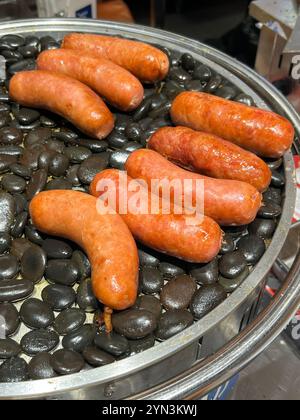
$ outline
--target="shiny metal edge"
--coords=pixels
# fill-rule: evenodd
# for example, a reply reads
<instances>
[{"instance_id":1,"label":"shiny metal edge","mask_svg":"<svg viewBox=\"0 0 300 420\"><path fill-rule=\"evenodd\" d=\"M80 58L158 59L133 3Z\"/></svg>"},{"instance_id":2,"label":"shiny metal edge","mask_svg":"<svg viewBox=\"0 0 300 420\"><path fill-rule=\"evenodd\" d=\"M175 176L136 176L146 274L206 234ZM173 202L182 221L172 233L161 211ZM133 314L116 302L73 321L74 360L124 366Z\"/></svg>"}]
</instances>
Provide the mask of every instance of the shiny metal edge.
<instances>
[{"instance_id":1,"label":"shiny metal edge","mask_svg":"<svg viewBox=\"0 0 300 420\"><path fill-rule=\"evenodd\" d=\"M16 384L0 384L0 399L13 398L40 398L63 392L115 381L161 361L199 339L208 331L243 303L247 297L261 282L268 273L281 249L288 234L295 203L295 180L293 160L292 156L289 152L285 157L285 166L287 183L285 204L283 214L271 244L261 261L248 278L246 282L221 305L203 319L175 337L143 353L107 366L78 374L46 380L20 383ZM66 32L75 31L116 34L116 35L137 36L144 41L168 44L172 48L186 51L188 46L189 51L201 57L202 61L207 62L226 77L230 79L244 90L256 98L257 104L266 108L271 105L273 109L286 115L293 123L300 135L300 118L283 96L279 94L275 88L246 66L216 50L191 39L163 31L140 26L98 21L92 21L73 19L37 19L33 20L15 21L0 24L0 34L13 33L56 32ZM223 377L231 376L235 371L230 369ZM290 282L295 282L299 291L300 287L297 281L290 278ZM285 295L280 296L284 304ZM295 309L291 308L290 317ZM259 98L261 94L266 102Z\"/></svg>"}]
</instances>

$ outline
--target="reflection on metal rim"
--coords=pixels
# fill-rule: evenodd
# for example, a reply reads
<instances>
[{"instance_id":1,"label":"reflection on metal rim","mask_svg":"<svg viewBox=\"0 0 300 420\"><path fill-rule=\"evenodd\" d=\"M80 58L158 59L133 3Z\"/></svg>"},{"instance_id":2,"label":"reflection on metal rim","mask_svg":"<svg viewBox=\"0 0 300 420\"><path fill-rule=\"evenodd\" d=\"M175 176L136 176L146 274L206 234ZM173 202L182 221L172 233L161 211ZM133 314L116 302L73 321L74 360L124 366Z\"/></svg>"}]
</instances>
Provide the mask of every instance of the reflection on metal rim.
<instances>
[{"instance_id":1,"label":"reflection on metal rim","mask_svg":"<svg viewBox=\"0 0 300 420\"><path fill-rule=\"evenodd\" d=\"M0 398L37 398L52 395L57 395L62 392L90 387L93 385L110 382L142 370L167 358L196 341L242 304L253 290L261 283L271 268L283 245L287 236L293 214L295 201L295 181L292 154L287 154L284 161L287 182L285 203L281 220L272 242L265 255L244 284L214 311L179 335L143 353L118 362L112 365L66 377L16 384L1 384ZM280 93L252 70L226 55L196 41L163 31L145 27L106 22L71 19L38 19L34 20L7 22L0 25L0 36L9 33L51 35L57 38L70 31L102 33L120 35L163 45L184 52L188 51L203 62L209 65L242 90L252 96L260 107L269 108L287 116L293 123L299 135L300 131L300 118ZM183 377L177 378L178 386L171 383L166 385L171 388L144 395L150 398L186 398L194 392L203 395L231 376L269 343L282 329L294 312L296 304L296 294L300 289L300 280L294 277L299 273L300 256L285 285L284 293L280 294L265 314L266 320L262 315L256 322L256 331L251 326L218 354L201 365L196 373L192 370L187 373L187 382ZM187 386L190 377L189 395L179 389L179 385ZM200 380L196 383L197 376L201 375ZM252 342L251 352L248 350Z\"/></svg>"}]
</instances>

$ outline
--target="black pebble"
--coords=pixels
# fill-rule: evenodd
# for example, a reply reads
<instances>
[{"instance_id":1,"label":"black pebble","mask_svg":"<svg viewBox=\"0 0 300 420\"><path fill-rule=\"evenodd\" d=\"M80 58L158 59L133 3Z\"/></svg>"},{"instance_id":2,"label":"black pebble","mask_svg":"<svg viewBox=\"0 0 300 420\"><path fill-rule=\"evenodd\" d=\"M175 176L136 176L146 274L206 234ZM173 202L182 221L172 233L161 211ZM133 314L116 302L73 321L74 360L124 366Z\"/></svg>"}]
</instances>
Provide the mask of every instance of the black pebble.
<instances>
[{"instance_id":1,"label":"black pebble","mask_svg":"<svg viewBox=\"0 0 300 420\"><path fill-rule=\"evenodd\" d=\"M165 278L170 278L178 276L185 273L183 269L170 263L163 262L159 264L159 269Z\"/></svg>"},{"instance_id":2,"label":"black pebble","mask_svg":"<svg viewBox=\"0 0 300 420\"><path fill-rule=\"evenodd\" d=\"M82 354L84 358L88 364L94 367L98 367L113 363L115 359L112 355L108 354L94 346L87 346L89 347L85 348Z\"/></svg>"},{"instance_id":3,"label":"black pebble","mask_svg":"<svg viewBox=\"0 0 300 420\"><path fill-rule=\"evenodd\" d=\"M57 259L53 260L49 260L45 272L45 277L48 281L67 286L72 286L76 283L79 278L79 272L78 268L72 261L68 260L60 259L60 260Z\"/></svg>"},{"instance_id":4,"label":"black pebble","mask_svg":"<svg viewBox=\"0 0 300 420\"><path fill-rule=\"evenodd\" d=\"M124 170L125 165L131 153L126 151L117 151L112 153L110 158L110 162L109 162L111 167L116 169L123 170Z\"/></svg>"},{"instance_id":5,"label":"black pebble","mask_svg":"<svg viewBox=\"0 0 300 420\"><path fill-rule=\"evenodd\" d=\"M30 225L27 225L25 228L25 235L27 239L35 244L40 245L42 245L44 240L43 239L40 233L36 230L34 226Z\"/></svg>"},{"instance_id":6,"label":"black pebble","mask_svg":"<svg viewBox=\"0 0 300 420\"><path fill-rule=\"evenodd\" d=\"M11 234L14 238L19 238L23 235L24 231L28 218L28 212L21 212L17 217L12 227Z\"/></svg>"},{"instance_id":7,"label":"black pebble","mask_svg":"<svg viewBox=\"0 0 300 420\"><path fill-rule=\"evenodd\" d=\"M80 146L71 146L66 148L65 153L71 163L75 164L78 163L78 164L83 162L84 161L92 155L92 152L87 148Z\"/></svg>"},{"instance_id":8,"label":"black pebble","mask_svg":"<svg viewBox=\"0 0 300 420\"><path fill-rule=\"evenodd\" d=\"M14 255L10 254L0 256L0 281L2 280L6 280L15 278L19 271L19 264L17 259Z\"/></svg>"},{"instance_id":9,"label":"black pebble","mask_svg":"<svg viewBox=\"0 0 300 420\"><path fill-rule=\"evenodd\" d=\"M182 66L184 70L189 71L190 71L194 70L196 62L192 55L186 53L182 55L181 60Z\"/></svg>"},{"instance_id":10,"label":"black pebble","mask_svg":"<svg viewBox=\"0 0 300 420\"><path fill-rule=\"evenodd\" d=\"M17 157L14 156L0 155L0 173L1 175L9 171L10 168L13 163L14 165L17 161Z\"/></svg>"},{"instance_id":11,"label":"black pebble","mask_svg":"<svg viewBox=\"0 0 300 420\"><path fill-rule=\"evenodd\" d=\"M81 283L77 291L77 302L78 306L86 312L94 312L98 307L98 302L93 292L92 283L90 278L88 278L81 282Z\"/></svg>"},{"instance_id":12,"label":"black pebble","mask_svg":"<svg viewBox=\"0 0 300 420\"><path fill-rule=\"evenodd\" d=\"M32 174L30 168L28 168L25 166L17 163L13 163L15 164L10 165L10 169L14 174L19 176L27 180L30 179Z\"/></svg>"},{"instance_id":13,"label":"black pebble","mask_svg":"<svg viewBox=\"0 0 300 420\"><path fill-rule=\"evenodd\" d=\"M239 102L248 106L254 106L255 104L255 103L252 97L248 95L244 94L239 94L235 99L236 102Z\"/></svg>"},{"instance_id":14,"label":"black pebble","mask_svg":"<svg viewBox=\"0 0 300 420\"><path fill-rule=\"evenodd\" d=\"M191 304L190 309L195 319L200 319L202 318L222 303L227 298L227 294L225 290L221 286L216 284L217 285L212 285L204 286L198 290L194 296Z\"/></svg>"},{"instance_id":15,"label":"black pebble","mask_svg":"<svg viewBox=\"0 0 300 420\"><path fill-rule=\"evenodd\" d=\"M285 178L281 173L276 170L273 170L272 173L272 179L271 183L273 187L278 188L282 188L285 184Z\"/></svg>"},{"instance_id":16,"label":"black pebble","mask_svg":"<svg viewBox=\"0 0 300 420\"><path fill-rule=\"evenodd\" d=\"M9 359L17 356L21 353L21 349L19 344L15 341L9 338L5 338L7 339L0 339L0 359Z\"/></svg>"},{"instance_id":17,"label":"black pebble","mask_svg":"<svg viewBox=\"0 0 300 420\"><path fill-rule=\"evenodd\" d=\"M15 213L15 202L13 198L9 193L1 192L0 193L0 232L9 232L14 219Z\"/></svg>"},{"instance_id":18,"label":"black pebble","mask_svg":"<svg viewBox=\"0 0 300 420\"><path fill-rule=\"evenodd\" d=\"M175 311L168 311L162 315L159 321L157 329L155 333L156 337L160 340L166 340L177 334L181 332L193 324L193 316L189 311L185 310L177 310Z\"/></svg>"},{"instance_id":19,"label":"black pebble","mask_svg":"<svg viewBox=\"0 0 300 420\"><path fill-rule=\"evenodd\" d=\"M148 336L142 339L136 340L131 340L129 341L130 351L130 356L132 356L140 353L144 351L153 347L154 347L155 343L155 336L151 334L151 335Z\"/></svg>"},{"instance_id":20,"label":"black pebble","mask_svg":"<svg viewBox=\"0 0 300 420\"><path fill-rule=\"evenodd\" d=\"M148 295L143 295L138 298L134 306L135 310L136 309L142 310L150 312L158 319L159 319L162 311L162 306L158 298Z\"/></svg>"},{"instance_id":21,"label":"black pebble","mask_svg":"<svg viewBox=\"0 0 300 420\"><path fill-rule=\"evenodd\" d=\"M64 337L62 341L62 345L65 349L72 350L77 352L82 353L85 348L91 345L94 341L96 334L96 328L90 324L86 324L81 327L75 331L70 333Z\"/></svg>"},{"instance_id":22,"label":"black pebble","mask_svg":"<svg viewBox=\"0 0 300 420\"><path fill-rule=\"evenodd\" d=\"M0 317L2 321L0 323L2 331L4 330L6 338L14 334L17 330L20 324L19 314L15 306L11 303L0 303Z\"/></svg>"},{"instance_id":23,"label":"black pebble","mask_svg":"<svg viewBox=\"0 0 300 420\"><path fill-rule=\"evenodd\" d=\"M235 243L232 237L228 234L225 234L223 238L221 247L220 254L224 255L235 250Z\"/></svg>"},{"instance_id":24,"label":"black pebble","mask_svg":"<svg viewBox=\"0 0 300 420\"><path fill-rule=\"evenodd\" d=\"M17 119L21 125L29 125L39 119L40 115L41 114L37 111L32 109L25 108L23 108L16 114Z\"/></svg>"},{"instance_id":25,"label":"black pebble","mask_svg":"<svg viewBox=\"0 0 300 420\"><path fill-rule=\"evenodd\" d=\"M263 194L263 198L264 202L273 202L281 206L282 198L281 190L276 188L271 187Z\"/></svg>"},{"instance_id":26,"label":"black pebble","mask_svg":"<svg viewBox=\"0 0 300 420\"><path fill-rule=\"evenodd\" d=\"M141 137L142 132L141 128L138 123L134 122L135 123L131 123L126 127L125 134L125 135L129 141L139 141Z\"/></svg>"},{"instance_id":27,"label":"black pebble","mask_svg":"<svg viewBox=\"0 0 300 420\"><path fill-rule=\"evenodd\" d=\"M216 92L221 85L222 83L222 78L220 75L216 75L214 76L213 76L206 86L205 89L206 92L212 94Z\"/></svg>"},{"instance_id":28,"label":"black pebble","mask_svg":"<svg viewBox=\"0 0 300 420\"><path fill-rule=\"evenodd\" d=\"M52 160L49 166L49 173L54 176L57 177L63 176L66 172L68 168L70 163L68 157L64 155L60 154L56 154Z\"/></svg>"},{"instance_id":29,"label":"black pebble","mask_svg":"<svg viewBox=\"0 0 300 420\"><path fill-rule=\"evenodd\" d=\"M26 181L22 178L16 175L12 174L7 174L2 177L1 183L3 189L10 193L21 193L25 190L26 186Z\"/></svg>"},{"instance_id":30,"label":"black pebble","mask_svg":"<svg viewBox=\"0 0 300 420\"><path fill-rule=\"evenodd\" d=\"M281 206L280 205L270 201L266 201L263 205L258 212L258 216L267 219L274 219L280 216L282 212Z\"/></svg>"},{"instance_id":31,"label":"black pebble","mask_svg":"<svg viewBox=\"0 0 300 420\"><path fill-rule=\"evenodd\" d=\"M72 188L72 183L68 180L65 178L56 178L47 183L47 185L45 189L46 191L57 190L71 190Z\"/></svg>"},{"instance_id":32,"label":"black pebble","mask_svg":"<svg viewBox=\"0 0 300 420\"><path fill-rule=\"evenodd\" d=\"M69 244L63 241L55 239L48 238L43 241L42 247L44 251L49 259L67 259L71 258L73 250L72 249Z\"/></svg>"},{"instance_id":33,"label":"black pebble","mask_svg":"<svg viewBox=\"0 0 300 420\"><path fill-rule=\"evenodd\" d=\"M10 247L12 242L11 237L8 233L0 233L0 255L1 255L8 251Z\"/></svg>"},{"instance_id":34,"label":"black pebble","mask_svg":"<svg viewBox=\"0 0 300 420\"><path fill-rule=\"evenodd\" d=\"M141 266L154 267L154 268L159 266L160 262L159 259L152 255L142 250L138 250L139 256L139 261Z\"/></svg>"},{"instance_id":35,"label":"black pebble","mask_svg":"<svg viewBox=\"0 0 300 420\"><path fill-rule=\"evenodd\" d=\"M221 86L215 93L216 95L224 99L231 100L236 96L236 92L237 93L235 88L231 86Z\"/></svg>"},{"instance_id":36,"label":"black pebble","mask_svg":"<svg viewBox=\"0 0 300 420\"><path fill-rule=\"evenodd\" d=\"M262 238L263 239L271 239L274 233L276 228L276 224L274 220L270 219L261 219L257 218L249 227L249 233L256 235Z\"/></svg>"},{"instance_id":37,"label":"black pebble","mask_svg":"<svg viewBox=\"0 0 300 420\"><path fill-rule=\"evenodd\" d=\"M191 277L187 275L182 275L168 282L163 288L161 293L160 298L162 304L166 310L176 310L185 309L189 306L193 296L197 290L197 286L195 280Z\"/></svg>"},{"instance_id":38,"label":"black pebble","mask_svg":"<svg viewBox=\"0 0 300 420\"><path fill-rule=\"evenodd\" d=\"M34 330L24 335L20 342L22 350L26 354L32 356L44 352L49 352L56 348L59 343L59 336L55 332L41 329L39 330Z\"/></svg>"},{"instance_id":39,"label":"black pebble","mask_svg":"<svg viewBox=\"0 0 300 420\"><path fill-rule=\"evenodd\" d=\"M51 360L51 364L55 372L56 372L60 375L67 375L74 374L80 372L84 368L85 364L83 357L78 353L71 350L62 349L55 352L52 356Z\"/></svg>"},{"instance_id":40,"label":"black pebble","mask_svg":"<svg viewBox=\"0 0 300 420\"><path fill-rule=\"evenodd\" d=\"M49 327L54 321L54 314L49 304L40 300L33 298L25 300L22 305L20 311L20 317L24 324L30 328L35 329L43 329Z\"/></svg>"},{"instance_id":41,"label":"black pebble","mask_svg":"<svg viewBox=\"0 0 300 420\"><path fill-rule=\"evenodd\" d=\"M219 260L215 259L213 261L209 263L204 265L196 266L190 272L190 274L197 282L198 283L202 285L207 285L216 283L218 280L218 273L219 275L218 266L218 261Z\"/></svg>"},{"instance_id":42,"label":"black pebble","mask_svg":"<svg viewBox=\"0 0 300 420\"><path fill-rule=\"evenodd\" d=\"M86 320L86 315L84 311L80 309L74 308L69 308L60 313L55 320L54 324L54 328L56 332L60 335L64 336L73 332L77 330L83 326Z\"/></svg>"},{"instance_id":43,"label":"black pebble","mask_svg":"<svg viewBox=\"0 0 300 420\"><path fill-rule=\"evenodd\" d=\"M15 383L25 381L28 379L28 366L24 359L18 357L14 357L4 362L0 367L0 382L3 383Z\"/></svg>"},{"instance_id":44,"label":"black pebble","mask_svg":"<svg viewBox=\"0 0 300 420\"><path fill-rule=\"evenodd\" d=\"M96 335L95 340L95 345L100 349L116 357L119 357L129 352L129 344L128 340L124 337L114 332L108 334L105 332L101 332Z\"/></svg>"},{"instance_id":45,"label":"black pebble","mask_svg":"<svg viewBox=\"0 0 300 420\"><path fill-rule=\"evenodd\" d=\"M45 187L47 182L48 174L47 176L47 171L43 169L41 169L36 172L33 175L30 181L27 186L26 192L26 196L28 200L30 200L36 195L42 191Z\"/></svg>"},{"instance_id":46,"label":"black pebble","mask_svg":"<svg viewBox=\"0 0 300 420\"><path fill-rule=\"evenodd\" d=\"M148 267L143 267L140 273L140 287L142 292L146 294L152 294L159 293L163 287L164 283L163 277L160 271L156 268Z\"/></svg>"},{"instance_id":47,"label":"black pebble","mask_svg":"<svg viewBox=\"0 0 300 420\"><path fill-rule=\"evenodd\" d=\"M256 264L261 258L264 254L266 250L266 246L264 240L258 236L254 235L249 235L239 240L238 244L237 242L237 247L241 253L242 253L246 260L249 264Z\"/></svg>"},{"instance_id":48,"label":"black pebble","mask_svg":"<svg viewBox=\"0 0 300 420\"><path fill-rule=\"evenodd\" d=\"M193 75L194 79L198 79L202 82L205 83L209 82L212 76L212 72L211 72L210 68L205 65L200 65L196 67L193 73Z\"/></svg>"},{"instance_id":49,"label":"black pebble","mask_svg":"<svg viewBox=\"0 0 300 420\"><path fill-rule=\"evenodd\" d=\"M222 256L219 262L219 268L220 272L224 277L229 278L233 278L237 277L243 272L247 265L247 261L241 251L234 251L234 252L226 254Z\"/></svg>"},{"instance_id":50,"label":"black pebble","mask_svg":"<svg viewBox=\"0 0 300 420\"><path fill-rule=\"evenodd\" d=\"M109 161L110 153L106 152L105 152L94 155L87 159L81 164L79 169L78 172L78 177L81 182L86 185L89 185L97 174L107 168L109 164Z\"/></svg>"},{"instance_id":51,"label":"black pebble","mask_svg":"<svg viewBox=\"0 0 300 420\"><path fill-rule=\"evenodd\" d=\"M40 353L33 357L29 363L28 367L28 371L29 377L33 380L45 379L49 379L53 378L57 376L56 373L52 367L51 360L52 362L52 355L46 352L42 352L44 353Z\"/></svg>"},{"instance_id":52,"label":"black pebble","mask_svg":"<svg viewBox=\"0 0 300 420\"><path fill-rule=\"evenodd\" d=\"M219 281L219 283L224 289L227 293L231 293L235 291L243 282L248 276L249 276L250 272L248 265L243 272L237 277L233 279L228 279L224 277L220 276Z\"/></svg>"},{"instance_id":53,"label":"black pebble","mask_svg":"<svg viewBox=\"0 0 300 420\"><path fill-rule=\"evenodd\" d=\"M84 280L90 277L91 275L91 265L87 257L82 251L78 250L75 250L72 256L72 260L78 268L79 270L80 281Z\"/></svg>"},{"instance_id":54,"label":"black pebble","mask_svg":"<svg viewBox=\"0 0 300 420\"><path fill-rule=\"evenodd\" d=\"M42 292L42 299L50 305L53 310L57 311L61 311L70 307L75 303L76 299L76 294L74 290L70 287L56 284L52 284L45 287Z\"/></svg>"},{"instance_id":55,"label":"black pebble","mask_svg":"<svg viewBox=\"0 0 300 420\"><path fill-rule=\"evenodd\" d=\"M9 127L5 127L0 129L0 143L6 145L20 145L23 141L23 135L22 131L15 128Z\"/></svg>"},{"instance_id":56,"label":"black pebble","mask_svg":"<svg viewBox=\"0 0 300 420\"><path fill-rule=\"evenodd\" d=\"M150 312L134 309L129 310L125 311L115 314L113 314L112 319L113 326L116 332L130 339L138 339L143 338L152 333L156 329L157 325L157 321L155 316Z\"/></svg>"},{"instance_id":57,"label":"black pebble","mask_svg":"<svg viewBox=\"0 0 300 420\"><path fill-rule=\"evenodd\" d=\"M168 76L170 79L175 81L179 83L183 83L187 81L192 79L192 76L187 72L183 69L174 67L170 69L169 76Z\"/></svg>"}]
</instances>

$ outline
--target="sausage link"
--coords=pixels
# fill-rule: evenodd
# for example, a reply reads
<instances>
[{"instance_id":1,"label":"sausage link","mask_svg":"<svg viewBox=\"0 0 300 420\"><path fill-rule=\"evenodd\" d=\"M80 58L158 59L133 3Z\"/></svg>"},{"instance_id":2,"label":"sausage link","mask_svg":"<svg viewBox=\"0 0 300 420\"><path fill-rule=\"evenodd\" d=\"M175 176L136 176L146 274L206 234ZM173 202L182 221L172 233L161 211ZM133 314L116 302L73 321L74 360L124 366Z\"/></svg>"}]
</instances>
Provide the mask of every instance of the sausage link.
<instances>
[{"instance_id":1,"label":"sausage link","mask_svg":"<svg viewBox=\"0 0 300 420\"><path fill-rule=\"evenodd\" d=\"M91 53L95 56L108 59L129 71L142 81L149 83L157 82L164 79L168 73L169 69L169 60L166 54L160 50L150 45L140 42L113 37L98 35L73 33L64 36L62 48L80 50Z\"/></svg>"},{"instance_id":2,"label":"sausage link","mask_svg":"<svg viewBox=\"0 0 300 420\"><path fill-rule=\"evenodd\" d=\"M9 91L11 99L19 103L24 106L40 108L48 110L58 114L68 120L84 133L95 138L102 139L108 136L114 128L114 118L102 99L94 92L82 83L76 80L61 74L38 70L17 73L10 81Z\"/></svg>"},{"instance_id":3,"label":"sausage link","mask_svg":"<svg viewBox=\"0 0 300 420\"><path fill-rule=\"evenodd\" d=\"M291 123L286 119L275 113L228 100L204 93L192 92L184 92L177 96L172 105L171 114L172 119L175 124L186 126L195 130L202 131L213 134L238 145L263 157L276 158L283 156L290 148L294 139L295 131Z\"/></svg>"},{"instance_id":4,"label":"sausage link","mask_svg":"<svg viewBox=\"0 0 300 420\"><path fill-rule=\"evenodd\" d=\"M105 170L97 175L91 184L90 191L92 195L99 197L102 192L99 188L99 182L105 180L113 181L117 194L117 211L120 212L120 204L119 197L127 196L127 205L136 199L135 193L140 190L147 203L148 211L144 214L137 214L131 211L124 212L121 216L129 228L135 238L142 243L160 252L194 263L206 263L212 260L219 252L222 240L222 232L219 226L211 219L205 216L202 220L194 218L194 224L191 223L191 218L184 215L163 214L160 208L159 214L153 214L149 211L151 204L151 195L148 195L148 190L135 181L132 187L133 178L128 177L126 184L120 181L120 175L127 173L116 170Z\"/></svg>"},{"instance_id":5,"label":"sausage link","mask_svg":"<svg viewBox=\"0 0 300 420\"><path fill-rule=\"evenodd\" d=\"M181 184L182 197L185 194L192 194L192 203L195 207L197 200L204 199L204 214L210 217L218 223L223 226L245 225L250 223L254 220L261 205L262 197L260 193L252 186L244 182L231 180L220 180L207 177L187 171L178 167L153 150L142 149L132 153L126 163L126 169L129 175L133 178L145 181L150 188L152 180L158 180L179 181ZM197 180L204 180L204 197L197 195L196 184ZM183 185L187 179L192 181L191 190ZM172 197L174 201L174 193Z\"/></svg>"},{"instance_id":6,"label":"sausage link","mask_svg":"<svg viewBox=\"0 0 300 420\"><path fill-rule=\"evenodd\" d=\"M138 277L138 255L135 242L127 227L119 215L115 214L100 215L97 210L97 200L90 195L74 191L51 191L38 194L30 203L30 215L35 226L44 233L55 236L60 236L75 242L86 251L92 265L92 283L95 296L105 305L113 309L122 310L133 306L137 297Z\"/></svg>"},{"instance_id":7,"label":"sausage link","mask_svg":"<svg viewBox=\"0 0 300 420\"><path fill-rule=\"evenodd\" d=\"M144 94L144 90L142 85L139 80L128 71L108 60L103 58L96 58L92 56L84 55L80 51L62 49L44 51L40 54L37 60L38 69L65 74L67 76L72 77L87 85L117 108L123 111L131 111L137 108L143 100Z\"/></svg>"},{"instance_id":8,"label":"sausage link","mask_svg":"<svg viewBox=\"0 0 300 420\"><path fill-rule=\"evenodd\" d=\"M203 174L213 178L238 180L251 184L261 192L265 191L270 184L272 175L271 171L266 163L255 155L227 141L221 139L213 135L202 132L198 132L185 127L165 127L158 130L151 138L148 144L149 147L172 161L186 168Z\"/></svg>"}]
</instances>

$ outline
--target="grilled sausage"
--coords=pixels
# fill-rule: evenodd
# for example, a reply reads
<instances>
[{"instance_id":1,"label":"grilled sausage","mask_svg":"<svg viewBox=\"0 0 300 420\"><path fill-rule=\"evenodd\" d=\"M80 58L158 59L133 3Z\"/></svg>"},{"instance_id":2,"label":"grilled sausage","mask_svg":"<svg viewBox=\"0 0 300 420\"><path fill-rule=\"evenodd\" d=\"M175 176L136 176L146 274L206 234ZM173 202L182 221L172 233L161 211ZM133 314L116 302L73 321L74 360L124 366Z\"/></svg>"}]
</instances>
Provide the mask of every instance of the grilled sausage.
<instances>
[{"instance_id":1,"label":"grilled sausage","mask_svg":"<svg viewBox=\"0 0 300 420\"><path fill-rule=\"evenodd\" d=\"M200 131L204 131L215 135L232 142L263 157L276 158L281 157L291 146L295 135L295 131L291 123L286 119L272 112L252 107L204 93L192 92L184 92L177 96L173 103L171 111L172 120L177 125L182 125Z\"/></svg>"},{"instance_id":2,"label":"grilled sausage","mask_svg":"<svg viewBox=\"0 0 300 420\"><path fill-rule=\"evenodd\" d=\"M108 36L72 33L65 36L62 47L68 49L81 50L92 54L98 57L105 58L110 60L129 71L142 81L152 83L157 82L164 79L168 73L169 69L169 60L167 55L160 50L150 45L140 42L117 38Z\"/></svg>"},{"instance_id":3,"label":"grilled sausage","mask_svg":"<svg viewBox=\"0 0 300 420\"><path fill-rule=\"evenodd\" d=\"M139 80L126 70L110 61L103 58L96 58L92 56L84 55L79 51L63 49L51 50L42 52L39 56L37 62L38 69L43 70L61 73L74 78L87 85L117 108L123 111L131 111L138 107L142 101L144 96L144 90L142 85Z\"/></svg>"},{"instance_id":4,"label":"grilled sausage","mask_svg":"<svg viewBox=\"0 0 300 420\"><path fill-rule=\"evenodd\" d=\"M84 133L95 138L102 139L108 136L113 129L114 125L114 118L102 99L88 87L76 80L61 74L38 70L17 73L10 81L9 91L11 99L19 103L24 106L40 108L51 111L60 115L68 120Z\"/></svg>"}]
</instances>

